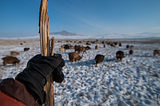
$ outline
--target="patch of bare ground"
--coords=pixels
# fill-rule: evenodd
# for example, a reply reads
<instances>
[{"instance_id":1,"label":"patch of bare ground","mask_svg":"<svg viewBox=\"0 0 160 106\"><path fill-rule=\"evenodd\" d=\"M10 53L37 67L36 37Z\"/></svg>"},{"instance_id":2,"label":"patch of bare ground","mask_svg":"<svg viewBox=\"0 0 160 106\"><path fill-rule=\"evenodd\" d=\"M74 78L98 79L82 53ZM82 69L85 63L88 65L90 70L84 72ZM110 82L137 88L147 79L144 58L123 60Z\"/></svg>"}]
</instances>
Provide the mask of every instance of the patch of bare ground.
<instances>
[{"instance_id":1,"label":"patch of bare ground","mask_svg":"<svg viewBox=\"0 0 160 106\"><path fill-rule=\"evenodd\" d=\"M125 40L127 41L123 40L122 43L134 43L147 44L151 44L156 43L160 44L160 39L148 39L136 40L132 39L134 40Z\"/></svg>"},{"instance_id":2,"label":"patch of bare ground","mask_svg":"<svg viewBox=\"0 0 160 106\"><path fill-rule=\"evenodd\" d=\"M11 45L21 45L33 43L36 41L40 41L38 40L0 40L0 45L6 46Z\"/></svg>"},{"instance_id":3,"label":"patch of bare ground","mask_svg":"<svg viewBox=\"0 0 160 106\"><path fill-rule=\"evenodd\" d=\"M79 42L80 41L84 42L89 41L94 41L98 40L98 42L104 41L115 42L130 43L135 44L133 43L147 44L151 44L156 43L160 44L160 39L62 39L58 40L55 40L58 42L56 43L67 42L73 43L75 41Z\"/></svg>"},{"instance_id":4,"label":"patch of bare ground","mask_svg":"<svg viewBox=\"0 0 160 106\"><path fill-rule=\"evenodd\" d=\"M129 43L133 43L131 44L135 43L146 44L151 44L156 43L160 44L160 39L56 39L56 43L67 42L74 43L74 41L80 42L79 41L85 42L88 41L94 41L98 40L99 42L103 41L116 42ZM21 43L24 44L30 43L34 43L36 41L40 41L38 40L29 40L23 39L25 40L18 39L20 40L0 40L0 45L5 45L3 46L12 45L17 45Z\"/></svg>"}]
</instances>

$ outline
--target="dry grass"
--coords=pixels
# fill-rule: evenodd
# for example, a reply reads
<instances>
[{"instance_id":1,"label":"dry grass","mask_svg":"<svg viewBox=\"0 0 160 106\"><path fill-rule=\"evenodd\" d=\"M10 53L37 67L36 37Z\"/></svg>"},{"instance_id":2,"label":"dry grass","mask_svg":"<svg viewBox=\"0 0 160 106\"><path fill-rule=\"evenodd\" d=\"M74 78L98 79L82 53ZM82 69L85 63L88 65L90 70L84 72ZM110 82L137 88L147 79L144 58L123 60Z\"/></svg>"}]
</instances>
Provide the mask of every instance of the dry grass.
<instances>
[{"instance_id":1,"label":"dry grass","mask_svg":"<svg viewBox=\"0 0 160 106\"><path fill-rule=\"evenodd\" d=\"M160 39L98 39L98 42L107 41L112 42L116 42L129 43L133 43L148 44L159 43L160 45ZM83 39L85 40L77 39L68 39L66 40L62 39L60 40L56 40L56 41L61 43L62 42L67 42L74 43L74 41L80 42L79 41L85 42L88 41L96 41L96 39Z\"/></svg>"},{"instance_id":2,"label":"dry grass","mask_svg":"<svg viewBox=\"0 0 160 106\"><path fill-rule=\"evenodd\" d=\"M160 39L135 39L137 40L133 39L129 39L131 40L125 39L118 40L114 39L108 39L110 40L106 39L102 39L98 41L104 41L115 42L119 41L117 42L128 43L135 43L148 44L159 43L160 45ZM20 45L20 43L26 44L29 43L34 43L36 41L40 41L38 40L24 40L18 39L20 40L0 40L0 45L5 45L3 46L12 45ZM75 43L73 42L75 41L85 41L83 42L88 41L94 41L97 39L83 39L85 40L77 39L70 39L66 40L60 39L62 40L56 40L56 42L60 41L61 42L69 42L67 41Z\"/></svg>"},{"instance_id":3,"label":"dry grass","mask_svg":"<svg viewBox=\"0 0 160 106\"><path fill-rule=\"evenodd\" d=\"M30 43L28 44L33 43L36 41L40 41L38 40L0 40L0 45L6 46L11 45L20 45L20 43L25 44L27 44Z\"/></svg>"}]
</instances>

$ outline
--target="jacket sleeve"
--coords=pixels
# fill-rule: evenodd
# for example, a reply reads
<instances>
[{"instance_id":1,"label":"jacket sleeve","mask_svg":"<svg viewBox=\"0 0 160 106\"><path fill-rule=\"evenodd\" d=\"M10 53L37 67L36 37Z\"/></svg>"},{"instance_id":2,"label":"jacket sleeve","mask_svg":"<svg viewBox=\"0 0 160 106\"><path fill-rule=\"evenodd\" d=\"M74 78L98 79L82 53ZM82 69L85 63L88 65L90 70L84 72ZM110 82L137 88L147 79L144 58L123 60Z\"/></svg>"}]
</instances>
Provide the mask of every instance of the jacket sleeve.
<instances>
[{"instance_id":1,"label":"jacket sleeve","mask_svg":"<svg viewBox=\"0 0 160 106\"><path fill-rule=\"evenodd\" d=\"M10 106L14 106L17 102L17 106L20 106L18 105L19 103L24 105L21 106L25 105L23 106L27 105L28 106L39 106L39 105L34 98L27 90L25 86L21 83L17 81L12 78L6 78L8 79L4 79L0 84L0 91L2 95L0 95L0 98L2 98L4 99L2 102L2 99L0 99L0 103L1 102L0 104L3 103L6 101L6 103L13 102L11 103L15 103ZM5 98L3 97L10 98L6 100L5 100Z\"/></svg>"}]
</instances>

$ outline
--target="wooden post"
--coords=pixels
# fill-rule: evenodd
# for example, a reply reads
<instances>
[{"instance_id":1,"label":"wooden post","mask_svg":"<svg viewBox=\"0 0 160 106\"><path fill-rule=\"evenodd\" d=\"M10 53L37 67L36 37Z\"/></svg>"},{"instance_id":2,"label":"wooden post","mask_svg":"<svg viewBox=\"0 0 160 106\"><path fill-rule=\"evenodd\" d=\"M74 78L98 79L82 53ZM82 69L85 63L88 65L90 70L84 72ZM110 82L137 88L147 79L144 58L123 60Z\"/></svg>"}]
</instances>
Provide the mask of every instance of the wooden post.
<instances>
[{"instance_id":1,"label":"wooden post","mask_svg":"<svg viewBox=\"0 0 160 106\"><path fill-rule=\"evenodd\" d=\"M49 25L48 10L48 0L41 0L40 10L39 15L39 28L41 48L41 55L44 56L50 56L50 47L49 32ZM50 77L47 82L47 83L44 87L44 89L47 95L47 101L46 106L54 106L54 91L53 86L54 88L53 83L53 78L52 73ZM51 56L55 55L54 54L54 41L53 39L52 46L52 54Z\"/></svg>"},{"instance_id":2,"label":"wooden post","mask_svg":"<svg viewBox=\"0 0 160 106\"><path fill-rule=\"evenodd\" d=\"M47 45L48 47L47 40L47 25L48 11L48 0L41 0L40 10L39 15L39 28L41 29L39 29L41 44L41 54L44 56L50 56L46 54L49 52L47 51L49 51Z\"/></svg>"},{"instance_id":3,"label":"wooden post","mask_svg":"<svg viewBox=\"0 0 160 106\"><path fill-rule=\"evenodd\" d=\"M51 56L55 55L54 54L54 48L55 40L53 36L51 39Z\"/></svg>"}]
</instances>

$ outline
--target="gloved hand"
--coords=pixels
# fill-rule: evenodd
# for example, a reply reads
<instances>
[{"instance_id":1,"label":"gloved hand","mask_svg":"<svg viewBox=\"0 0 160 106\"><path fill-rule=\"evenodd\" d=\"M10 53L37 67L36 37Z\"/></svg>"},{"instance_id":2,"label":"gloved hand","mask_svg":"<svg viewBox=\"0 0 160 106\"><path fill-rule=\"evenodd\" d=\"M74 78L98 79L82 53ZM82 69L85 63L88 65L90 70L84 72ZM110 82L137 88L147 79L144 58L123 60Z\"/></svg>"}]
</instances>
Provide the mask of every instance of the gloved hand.
<instances>
[{"instance_id":1,"label":"gloved hand","mask_svg":"<svg viewBox=\"0 0 160 106\"><path fill-rule=\"evenodd\" d=\"M46 102L46 94L44 90L45 89L43 89L49 78L51 73L53 72L53 80L60 83L61 82L63 81L64 77L62 70L62 68L65 64L64 60L62 58L61 54L54 54L54 56L48 56L50 57L41 56L40 54L35 56L28 61L27 66L22 72L17 75L15 79L22 83L26 86L26 88L32 91L36 96L38 100L39 104L42 104Z\"/></svg>"}]
</instances>

